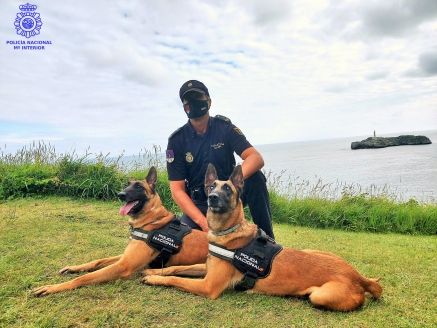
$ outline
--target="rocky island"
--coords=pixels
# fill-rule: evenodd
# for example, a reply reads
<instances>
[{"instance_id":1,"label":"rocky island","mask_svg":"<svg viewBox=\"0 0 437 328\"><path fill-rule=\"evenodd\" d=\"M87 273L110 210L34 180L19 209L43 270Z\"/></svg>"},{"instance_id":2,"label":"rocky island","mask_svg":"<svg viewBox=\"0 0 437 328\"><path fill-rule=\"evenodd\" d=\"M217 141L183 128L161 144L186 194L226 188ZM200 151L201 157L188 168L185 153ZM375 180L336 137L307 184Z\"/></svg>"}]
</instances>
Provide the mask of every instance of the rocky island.
<instances>
[{"instance_id":1,"label":"rocky island","mask_svg":"<svg viewBox=\"0 0 437 328\"><path fill-rule=\"evenodd\" d=\"M431 144L432 142L428 137L424 136L404 135L396 137L370 137L364 140L351 143L351 149L358 149L377 148L381 148L393 146L408 145L412 145Z\"/></svg>"}]
</instances>

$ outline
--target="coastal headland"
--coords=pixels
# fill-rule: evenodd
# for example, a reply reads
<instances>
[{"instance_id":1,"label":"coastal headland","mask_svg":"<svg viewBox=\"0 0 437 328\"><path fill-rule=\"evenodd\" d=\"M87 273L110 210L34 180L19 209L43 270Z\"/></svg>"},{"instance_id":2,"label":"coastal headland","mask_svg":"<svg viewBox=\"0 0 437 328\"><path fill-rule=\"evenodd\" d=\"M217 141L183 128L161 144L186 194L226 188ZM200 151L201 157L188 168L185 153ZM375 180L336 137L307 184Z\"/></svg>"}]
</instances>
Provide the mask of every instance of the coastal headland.
<instances>
[{"instance_id":1,"label":"coastal headland","mask_svg":"<svg viewBox=\"0 0 437 328\"><path fill-rule=\"evenodd\" d=\"M351 145L351 149L360 149L377 148L381 148L394 146L409 145L414 145L431 144L432 142L428 137L424 136L404 135L396 137L370 137L364 140L360 141L352 142Z\"/></svg>"}]
</instances>

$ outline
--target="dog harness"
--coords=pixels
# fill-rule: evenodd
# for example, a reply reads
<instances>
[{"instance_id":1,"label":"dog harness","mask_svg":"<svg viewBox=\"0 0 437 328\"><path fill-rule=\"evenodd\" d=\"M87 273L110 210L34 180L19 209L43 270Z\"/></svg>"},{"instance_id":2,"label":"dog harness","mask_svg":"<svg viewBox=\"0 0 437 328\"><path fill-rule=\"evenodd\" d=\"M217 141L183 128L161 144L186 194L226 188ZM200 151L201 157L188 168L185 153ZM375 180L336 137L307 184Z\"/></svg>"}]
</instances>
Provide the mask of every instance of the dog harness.
<instances>
[{"instance_id":1,"label":"dog harness","mask_svg":"<svg viewBox=\"0 0 437 328\"><path fill-rule=\"evenodd\" d=\"M150 231L131 227L130 232L132 238L146 242L149 246L160 253L149 265L150 268L162 268L168 261L171 256L178 253L182 246L183 237L192 232L192 228L181 222L179 218L175 217L162 228Z\"/></svg>"},{"instance_id":2,"label":"dog harness","mask_svg":"<svg viewBox=\"0 0 437 328\"><path fill-rule=\"evenodd\" d=\"M229 250L222 246L215 243L209 243L209 250L210 254L224 260L228 261L242 273L245 274L243 278L235 287L236 290L243 291L253 288L258 278L259 279L265 278L270 274L272 261L278 253L282 250L282 246L278 244L261 229L258 229L258 235L250 243L243 247L233 250Z\"/></svg>"}]
</instances>

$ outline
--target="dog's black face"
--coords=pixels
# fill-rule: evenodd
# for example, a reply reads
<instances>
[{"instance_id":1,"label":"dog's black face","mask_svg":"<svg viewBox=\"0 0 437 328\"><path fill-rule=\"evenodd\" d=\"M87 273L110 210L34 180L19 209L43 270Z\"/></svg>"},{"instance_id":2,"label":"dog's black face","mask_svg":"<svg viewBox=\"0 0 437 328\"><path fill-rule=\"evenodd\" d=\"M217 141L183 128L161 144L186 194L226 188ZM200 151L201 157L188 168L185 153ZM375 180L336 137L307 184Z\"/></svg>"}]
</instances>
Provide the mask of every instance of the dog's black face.
<instances>
[{"instance_id":1,"label":"dog's black face","mask_svg":"<svg viewBox=\"0 0 437 328\"><path fill-rule=\"evenodd\" d=\"M235 195L236 191L235 188L231 184L221 181L217 180L212 183L212 185L208 187L208 201L207 199L209 209L213 212L224 213L230 211L231 207L231 201L237 197L239 197Z\"/></svg>"},{"instance_id":2,"label":"dog's black face","mask_svg":"<svg viewBox=\"0 0 437 328\"><path fill-rule=\"evenodd\" d=\"M147 196L146 189L141 181L137 181L133 180L128 182L125 188L118 194L118 198L122 201L127 202L120 210L120 214L125 215L131 215L139 213L144 207L148 200L149 200Z\"/></svg>"},{"instance_id":3,"label":"dog's black face","mask_svg":"<svg viewBox=\"0 0 437 328\"><path fill-rule=\"evenodd\" d=\"M241 166L237 165L228 181L219 181L215 168L212 164L209 164L205 178L205 191L208 197L208 207L210 211L217 213L225 213L233 210L240 200L239 196L243 187L243 178Z\"/></svg>"},{"instance_id":4,"label":"dog's black face","mask_svg":"<svg viewBox=\"0 0 437 328\"><path fill-rule=\"evenodd\" d=\"M135 216L140 213L144 208L147 203L152 199L155 194L155 190L157 175L156 169L153 166L149 171L149 172L145 180L139 181L131 179L127 184L125 188L118 194L118 198L126 203L120 210L120 214L123 215Z\"/></svg>"}]
</instances>

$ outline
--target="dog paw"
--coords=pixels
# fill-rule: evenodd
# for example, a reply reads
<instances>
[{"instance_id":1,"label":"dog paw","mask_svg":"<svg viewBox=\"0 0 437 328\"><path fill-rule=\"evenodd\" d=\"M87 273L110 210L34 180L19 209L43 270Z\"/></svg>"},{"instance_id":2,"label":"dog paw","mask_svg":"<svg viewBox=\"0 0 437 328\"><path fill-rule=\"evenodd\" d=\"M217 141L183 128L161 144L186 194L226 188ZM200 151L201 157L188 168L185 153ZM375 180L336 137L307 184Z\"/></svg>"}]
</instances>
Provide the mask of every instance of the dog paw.
<instances>
[{"instance_id":1,"label":"dog paw","mask_svg":"<svg viewBox=\"0 0 437 328\"><path fill-rule=\"evenodd\" d=\"M40 297L49 295L57 292L55 287L57 286L55 285L46 285L32 290L32 294L36 297Z\"/></svg>"},{"instance_id":2,"label":"dog paw","mask_svg":"<svg viewBox=\"0 0 437 328\"><path fill-rule=\"evenodd\" d=\"M142 271L142 273L144 276L157 275L161 275L162 271L162 269L146 269Z\"/></svg>"},{"instance_id":3,"label":"dog paw","mask_svg":"<svg viewBox=\"0 0 437 328\"><path fill-rule=\"evenodd\" d=\"M59 270L58 273L61 275L71 274L80 272L80 270L79 270L74 266L69 266L65 267Z\"/></svg>"},{"instance_id":4,"label":"dog paw","mask_svg":"<svg viewBox=\"0 0 437 328\"><path fill-rule=\"evenodd\" d=\"M149 285L158 285L162 284L162 276L154 275L150 275L143 277L141 280L142 283Z\"/></svg>"}]
</instances>

